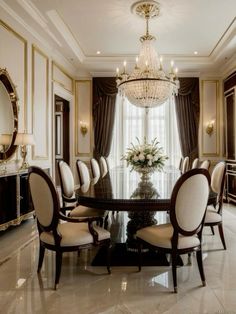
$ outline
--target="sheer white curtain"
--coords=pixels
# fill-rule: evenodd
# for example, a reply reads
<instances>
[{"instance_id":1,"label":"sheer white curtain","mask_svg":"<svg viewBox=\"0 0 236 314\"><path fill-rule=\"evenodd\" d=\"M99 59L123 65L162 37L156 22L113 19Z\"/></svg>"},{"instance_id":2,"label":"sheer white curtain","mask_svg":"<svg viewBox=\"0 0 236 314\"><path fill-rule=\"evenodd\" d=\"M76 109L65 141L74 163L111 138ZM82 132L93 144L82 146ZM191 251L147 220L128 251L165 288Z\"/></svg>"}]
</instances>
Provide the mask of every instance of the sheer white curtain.
<instances>
[{"instance_id":1,"label":"sheer white curtain","mask_svg":"<svg viewBox=\"0 0 236 314\"><path fill-rule=\"evenodd\" d=\"M117 95L116 102L116 109L114 131L111 152L109 158L112 166L116 166L121 164L121 157L129 146L131 142L135 144L137 143L136 136L142 143L145 136L149 142L155 138L159 141L159 145L163 147L165 153L169 158L165 164L178 166L181 154L176 119L174 98L169 99L166 103L158 107L146 110L143 108L139 108L129 103L127 99L125 99L119 95Z\"/></svg>"}]
</instances>

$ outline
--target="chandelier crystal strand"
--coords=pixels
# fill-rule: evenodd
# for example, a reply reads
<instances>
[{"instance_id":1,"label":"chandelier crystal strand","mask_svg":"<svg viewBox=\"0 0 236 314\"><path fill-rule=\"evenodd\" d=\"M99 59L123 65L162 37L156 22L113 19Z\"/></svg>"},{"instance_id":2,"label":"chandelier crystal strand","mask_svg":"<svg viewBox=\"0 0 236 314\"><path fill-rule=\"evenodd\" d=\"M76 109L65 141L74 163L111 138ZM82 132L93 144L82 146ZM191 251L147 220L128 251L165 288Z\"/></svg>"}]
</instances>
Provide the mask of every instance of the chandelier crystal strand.
<instances>
[{"instance_id":1,"label":"chandelier crystal strand","mask_svg":"<svg viewBox=\"0 0 236 314\"><path fill-rule=\"evenodd\" d=\"M116 81L119 92L133 104L139 107L146 107L144 108L154 107L162 104L174 94L177 94L179 86L179 82L177 76L177 70L174 74L173 63L171 65L171 70L168 76L162 68L162 58L159 58L158 54L152 45L155 37L149 34L149 18L158 16L159 12L159 3L152 1L146 1L140 2L133 5L135 8L135 12L146 19L146 34L141 37L140 40L142 45L139 56L136 60L136 64L134 69L130 75L126 72L126 62L124 62L124 71L119 75L119 69L117 69L117 77Z\"/></svg>"}]
</instances>

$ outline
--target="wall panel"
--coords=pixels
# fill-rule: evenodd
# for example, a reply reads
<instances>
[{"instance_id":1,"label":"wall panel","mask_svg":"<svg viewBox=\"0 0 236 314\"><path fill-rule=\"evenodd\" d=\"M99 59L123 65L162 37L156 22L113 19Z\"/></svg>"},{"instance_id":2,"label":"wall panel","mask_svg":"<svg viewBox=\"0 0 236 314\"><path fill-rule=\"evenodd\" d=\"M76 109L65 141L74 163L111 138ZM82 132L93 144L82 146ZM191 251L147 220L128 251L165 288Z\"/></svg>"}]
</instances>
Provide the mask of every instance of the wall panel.
<instances>
[{"instance_id":1,"label":"wall panel","mask_svg":"<svg viewBox=\"0 0 236 314\"><path fill-rule=\"evenodd\" d=\"M23 132L27 127L27 41L20 35L9 26L0 20L0 68L6 68L13 82L16 86L16 88L19 100L18 101L19 109L18 118L19 126L19 131Z\"/></svg>"},{"instance_id":2,"label":"wall panel","mask_svg":"<svg viewBox=\"0 0 236 314\"><path fill-rule=\"evenodd\" d=\"M33 133L35 138L36 144L33 148L32 153L33 151L32 158L35 159L49 159L48 153L49 147L48 148L49 143L48 139L49 135L48 125L49 121L48 106L48 85L49 83L48 78L49 62L47 57L44 53L34 46L32 46L32 119Z\"/></svg>"}]
</instances>

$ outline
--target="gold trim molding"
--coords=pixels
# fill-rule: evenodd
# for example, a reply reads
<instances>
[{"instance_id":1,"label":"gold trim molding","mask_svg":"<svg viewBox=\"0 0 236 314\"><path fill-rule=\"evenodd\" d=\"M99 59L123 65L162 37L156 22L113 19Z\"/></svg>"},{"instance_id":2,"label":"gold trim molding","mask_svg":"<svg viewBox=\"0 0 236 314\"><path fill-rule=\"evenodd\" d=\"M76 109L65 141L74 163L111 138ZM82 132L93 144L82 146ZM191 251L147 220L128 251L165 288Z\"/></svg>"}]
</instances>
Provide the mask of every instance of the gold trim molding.
<instances>
[{"instance_id":1,"label":"gold trim molding","mask_svg":"<svg viewBox=\"0 0 236 314\"><path fill-rule=\"evenodd\" d=\"M34 105L35 83L34 79L35 75L35 54L36 52L44 58L45 58L46 72L46 112L45 116L46 130L46 156L39 156L35 155L35 149L33 145L32 150L32 159L35 160L48 160L49 158L49 143L48 139L49 123L49 59L47 55L36 46L32 44L32 83L31 85L32 91L31 95L32 99L31 103L32 117L32 130L34 134L35 117L34 114Z\"/></svg>"},{"instance_id":2,"label":"gold trim molding","mask_svg":"<svg viewBox=\"0 0 236 314\"><path fill-rule=\"evenodd\" d=\"M75 80L75 126L75 151L75 157L92 157L93 151L93 144L92 146L93 140L92 142L93 137L93 133L92 114L92 81L90 80ZM80 153L79 150L79 140L78 135L80 131L79 120L79 109L78 90L77 83L88 83L89 81L90 89L90 117L89 121L90 135L90 152L88 153Z\"/></svg>"},{"instance_id":3,"label":"gold trim molding","mask_svg":"<svg viewBox=\"0 0 236 314\"><path fill-rule=\"evenodd\" d=\"M57 63L54 61L52 61L52 81L58 84L73 95L74 93L74 80L66 71L66 70ZM60 70L63 74L71 80L71 84L72 88L71 90L66 87L63 83L59 81L54 78L54 67L55 67Z\"/></svg>"},{"instance_id":4,"label":"gold trim molding","mask_svg":"<svg viewBox=\"0 0 236 314\"><path fill-rule=\"evenodd\" d=\"M27 90L28 86L27 85L28 79L28 75L27 58L28 60L27 53L27 40L23 37L7 24L2 20L0 18L0 25L5 28L5 29L11 33L22 42L23 42L24 46L24 92L23 109L23 129L27 131ZM19 95L19 92L18 93Z\"/></svg>"},{"instance_id":5,"label":"gold trim molding","mask_svg":"<svg viewBox=\"0 0 236 314\"><path fill-rule=\"evenodd\" d=\"M219 127L220 117L219 102L220 104L219 95L219 80L218 80L205 79L201 80L201 104L200 108L201 112L201 122L202 120L201 127L201 138L202 152L202 156L207 157L219 157L220 155L219 146L220 148L220 136ZM215 129L216 143L216 148L215 153L210 153L204 152L204 146L205 142L204 141L204 137L206 133L204 123L204 117L203 113L204 103L203 104L204 96L204 86L207 81L207 83L211 82L216 84L216 117L214 129Z\"/></svg>"}]
</instances>

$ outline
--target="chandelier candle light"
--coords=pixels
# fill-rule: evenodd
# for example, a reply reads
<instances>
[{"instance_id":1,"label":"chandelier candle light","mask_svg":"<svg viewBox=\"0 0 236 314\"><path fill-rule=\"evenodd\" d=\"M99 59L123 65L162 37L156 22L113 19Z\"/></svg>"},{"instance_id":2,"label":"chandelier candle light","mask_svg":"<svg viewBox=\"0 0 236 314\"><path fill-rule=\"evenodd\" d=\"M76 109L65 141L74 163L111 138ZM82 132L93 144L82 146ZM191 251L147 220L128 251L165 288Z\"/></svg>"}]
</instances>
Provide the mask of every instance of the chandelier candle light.
<instances>
[{"instance_id":1,"label":"chandelier candle light","mask_svg":"<svg viewBox=\"0 0 236 314\"><path fill-rule=\"evenodd\" d=\"M155 1L137 1L131 8L133 12L146 20L146 34L139 38L142 44L139 56L136 59L136 64L131 74L128 74L126 70L127 64L125 60L123 70L121 74L118 67L116 71L116 81L119 92L129 100L134 105L146 108L155 107L162 104L175 93L177 95L179 87L179 81L177 76L178 70L176 67L174 70L174 61L171 61L171 66L170 73L167 75L163 69L163 58L159 57L153 46L153 42L156 38L149 34L149 21L151 18L158 17L160 12L160 4Z\"/></svg>"}]
</instances>

